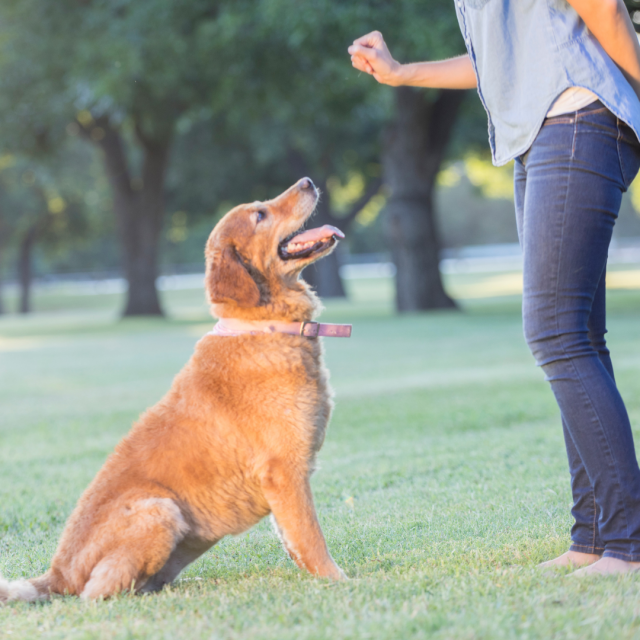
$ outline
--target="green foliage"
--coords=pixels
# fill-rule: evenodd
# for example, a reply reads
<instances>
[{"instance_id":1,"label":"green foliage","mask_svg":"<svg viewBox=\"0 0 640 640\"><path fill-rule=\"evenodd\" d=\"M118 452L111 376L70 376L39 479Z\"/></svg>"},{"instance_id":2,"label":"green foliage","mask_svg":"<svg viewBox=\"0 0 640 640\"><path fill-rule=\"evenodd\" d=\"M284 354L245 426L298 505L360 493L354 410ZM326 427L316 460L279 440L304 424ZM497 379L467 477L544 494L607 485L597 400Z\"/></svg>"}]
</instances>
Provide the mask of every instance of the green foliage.
<instances>
[{"instance_id":1,"label":"green foliage","mask_svg":"<svg viewBox=\"0 0 640 640\"><path fill-rule=\"evenodd\" d=\"M33 227L40 248L39 257L40 266L49 269L54 265L59 269L65 270L65 264L77 268L99 268L106 257L103 253L96 257L96 250L105 239L113 234L109 218L104 215L111 205L105 182L96 172L96 155L85 145L78 145L65 140L53 155L28 158L17 154L0 155L0 234L3 251L0 255L1 265L6 271L12 272L11 263L15 260L18 246L25 234ZM83 254L93 253L93 260L83 256L86 265L82 266Z\"/></svg>"},{"instance_id":2,"label":"green foliage","mask_svg":"<svg viewBox=\"0 0 640 640\"><path fill-rule=\"evenodd\" d=\"M128 0L59 0L8 0L0 6L0 150L36 159L46 158L71 141L80 146L76 118L89 124L92 141L100 141L106 132L97 122L102 116L123 135L134 182L140 184L141 138L174 142L166 182L167 228L163 241L164 261L192 262L201 259L201 245L206 229L226 208L242 201L269 198L306 173L321 183L327 179L346 183L355 172L369 181L372 167L379 163L381 133L392 114L392 91L353 69L346 50L353 39L373 29L382 29L395 55L403 61L441 58L465 51L450 0L386 2L382 0L348 3L326 0L301 5L291 0L150 0L135 3ZM452 151L460 154L480 129L484 145L484 116L477 119L478 101L469 101L467 124ZM85 189L90 202L104 192L104 176L95 176L95 185L79 180L76 189ZM58 179L72 180L73 164L59 165ZM105 237L95 216L88 221L94 237ZM94 251L112 266L114 252ZM92 211L105 214L101 204Z\"/></svg>"},{"instance_id":3,"label":"green foliage","mask_svg":"<svg viewBox=\"0 0 640 640\"><path fill-rule=\"evenodd\" d=\"M477 188L480 195L489 199L507 199L513 201L513 162L501 167L493 167L490 157L472 152L465 155L463 161L449 165L442 170L438 176L438 184L443 187L453 187L458 184L462 176L466 175L473 186Z\"/></svg>"},{"instance_id":4,"label":"green foliage","mask_svg":"<svg viewBox=\"0 0 640 640\"><path fill-rule=\"evenodd\" d=\"M170 135L178 115L210 103L215 80L224 72L213 62L220 39L212 36L210 23L225 20L225 4L197 1L178 3L160 0L141 3L105 0L88 3L65 0L52 4L42 0L8 1L3 11L10 17L4 27L9 33L2 38L5 45L0 63L11 79L4 81L6 100L32 105L53 130L60 130L55 115L71 122L78 111L87 110L95 117L107 113L116 123L134 120L146 135L153 139ZM25 131L35 131L31 120L19 117L18 122ZM38 98L44 86L53 100L50 105ZM32 68L40 73L18 83L25 71ZM6 103L0 112L4 119L10 116Z\"/></svg>"},{"instance_id":5,"label":"green foliage","mask_svg":"<svg viewBox=\"0 0 640 640\"><path fill-rule=\"evenodd\" d=\"M632 19L636 32L640 32L640 0L623 0L626 6Z\"/></svg>"},{"instance_id":6,"label":"green foliage","mask_svg":"<svg viewBox=\"0 0 640 640\"><path fill-rule=\"evenodd\" d=\"M636 177L636 178L632 183L629 188L629 192L632 205L637 215L640 217L640 177Z\"/></svg>"}]
</instances>

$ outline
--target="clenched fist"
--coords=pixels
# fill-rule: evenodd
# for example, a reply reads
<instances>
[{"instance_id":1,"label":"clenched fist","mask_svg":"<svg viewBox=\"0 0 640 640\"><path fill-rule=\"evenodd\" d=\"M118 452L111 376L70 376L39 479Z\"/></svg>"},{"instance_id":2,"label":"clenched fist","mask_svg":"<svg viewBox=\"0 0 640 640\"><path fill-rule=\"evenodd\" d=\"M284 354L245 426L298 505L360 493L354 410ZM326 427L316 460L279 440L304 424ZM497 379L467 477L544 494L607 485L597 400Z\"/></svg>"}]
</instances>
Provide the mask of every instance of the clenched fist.
<instances>
[{"instance_id":1,"label":"clenched fist","mask_svg":"<svg viewBox=\"0 0 640 640\"><path fill-rule=\"evenodd\" d=\"M372 75L379 83L395 86L400 84L398 73L401 66L391 55L380 31L374 31L355 40L348 50L354 68Z\"/></svg>"}]
</instances>

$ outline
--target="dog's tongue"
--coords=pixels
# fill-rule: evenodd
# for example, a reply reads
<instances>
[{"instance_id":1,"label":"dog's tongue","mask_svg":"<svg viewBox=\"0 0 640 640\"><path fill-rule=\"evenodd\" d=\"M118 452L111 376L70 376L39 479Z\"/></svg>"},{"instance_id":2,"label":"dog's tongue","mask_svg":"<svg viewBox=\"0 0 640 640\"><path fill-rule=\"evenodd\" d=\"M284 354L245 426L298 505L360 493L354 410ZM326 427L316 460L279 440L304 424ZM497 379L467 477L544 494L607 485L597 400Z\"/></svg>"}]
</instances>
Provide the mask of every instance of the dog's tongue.
<instances>
[{"instance_id":1,"label":"dog's tongue","mask_svg":"<svg viewBox=\"0 0 640 640\"><path fill-rule=\"evenodd\" d=\"M321 227L308 230L301 233L292 238L289 242L292 243L299 244L307 242L316 242L335 235L343 240L345 236L338 228L331 225L325 225Z\"/></svg>"}]
</instances>

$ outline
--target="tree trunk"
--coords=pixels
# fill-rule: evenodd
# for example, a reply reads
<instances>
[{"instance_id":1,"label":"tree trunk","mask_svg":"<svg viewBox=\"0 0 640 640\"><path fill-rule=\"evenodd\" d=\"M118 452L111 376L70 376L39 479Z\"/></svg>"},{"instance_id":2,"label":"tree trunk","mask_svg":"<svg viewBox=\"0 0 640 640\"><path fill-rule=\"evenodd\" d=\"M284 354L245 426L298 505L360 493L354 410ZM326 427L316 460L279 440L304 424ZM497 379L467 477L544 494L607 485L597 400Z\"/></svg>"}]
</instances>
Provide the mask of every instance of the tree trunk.
<instances>
[{"instance_id":1,"label":"tree trunk","mask_svg":"<svg viewBox=\"0 0 640 640\"><path fill-rule=\"evenodd\" d=\"M406 87L400 87L395 90L395 117L385 136L383 151L383 173L390 195L386 210L386 229L396 267L396 307L399 312L406 312L442 308L456 308L456 303L444 292L439 267L440 245L434 211L433 193L436 180L464 92L460 91L441 91L435 101L429 102L425 92Z\"/></svg>"},{"instance_id":2,"label":"tree trunk","mask_svg":"<svg viewBox=\"0 0 640 640\"><path fill-rule=\"evenodd\" d=\"M140 139L143 152L141 179L131 180L121 135L115 130L105 125L105 134L99 143L104 152L106 170L113 193L118 232L123 253L124 271L129 286L123 316L163 315L156 286L156 279L158 275L158 246L164 218L164 182L169 150L169 139L160 142Z\"/></svg>"},{"instance_id":3,"label":"tree trunk","mask_svg":"<svg viewBox=\"0 0 640 640\"><path fill-rule=\"evenodd\" d=\"M33 224L25 233L20 243L18 259L18 270L20 289L20 299L19 312L22 314L27 314L31 312L31 295L32 273L32 251L37 235L37 224Z\"/></svg>"},{"instance_id":4,"label":"tree trunk","mask_svg":"<svg viewBox=\"0 0 640 640\"><path fill-rule=\"evenodd\" d=\"M5 311L3 293L2 264L2 257L3 255L2 248L0 245L0 315L4 315Z\"/></svg>"},{"instance_id":5,"label":"tree trunk","mask_svg":"<svg viewBox=\"0 0 640 640\"><path fill-rule=\"evenodd\" d=\"M353 222L359 213L379 191L382 184L381 178L372 178L368 183L359 199L351 205L350 210L340 217L333 215L330 208L329 198L327 190L326 181L321 183L320 190L323 195L320 199L314 219L314 226L321 226L329 223L339 228L347 234ZM340 246L335 251L325 258L307 268L303 275L306 281L314 287L321 297L346 297L344 286L339 273L340 263Z\"/></svg>"},{"instance_id":6,"label":"tree trunk","mask_svg":"<svg viewBox=\"0 0 640 640\"><path fill-rule=\"evenodd\" d=\"M346 298L346 293L339 272L339 248L337 248L331 254L306 268L303 273L303 279L312 286L321 298ZM329 224L339 227L341 221L330 214L329 196L324 182L320 187L322 195L312 220L313 227Z\"/></svg>"},{"instance_id":7,"label":"tree trunk","mask_svg":"<svg viewBox=\"0 0 640 640\"><path fill-rule=\"evenodd\" d=\"M156 281L158 274L158 248L164 217L164 180L169 148L167 144L163 146L152 145L145 148L142 173L142 187L135 198L135 211L129 208L121 222L121 227L125 232L120 234L126 251L125 266L129 287L126 307L124 312L124 316L147 315L163 315L156 286Z\"/></svg>"}]
</instances>

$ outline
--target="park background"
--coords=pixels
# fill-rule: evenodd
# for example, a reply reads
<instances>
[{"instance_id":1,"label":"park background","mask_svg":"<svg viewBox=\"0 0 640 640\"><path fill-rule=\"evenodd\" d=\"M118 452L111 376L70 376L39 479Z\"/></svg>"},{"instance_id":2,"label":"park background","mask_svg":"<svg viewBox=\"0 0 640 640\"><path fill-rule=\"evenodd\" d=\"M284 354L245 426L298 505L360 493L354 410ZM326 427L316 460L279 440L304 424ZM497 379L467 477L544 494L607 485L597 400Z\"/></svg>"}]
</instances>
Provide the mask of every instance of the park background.
<instances>
[{"instance_id":1,"label":"park background","mask_svg":"<svg viewBox=\"0 0 640 640\"><path fill-rule=\"evenodd\" d=\"M486 140L486 116L475 93L386 88L352 69L346 48L355 37L379 28L398 60L436 59L465 52L451 0L372 1L211 0L5 0L0 7L0 570L8 578L31 577L45 571L65 521L83 489L140 412L160 398L211 322L202 288L204 243L215 222L234 204L273 197L304 175L311 177L324 193L314 220L339 226L348 236L335 253L304 273L326 303L322 319L355 324L351 341L325 341L337 407L313 484L320 517L331 551L352 581L336 586L301 575L285 557L267 523L216 546L161 594L142 598L124 596L91 606L63 598L38 606L16 604L0 609L0 638L290 638L635 638L640 634L639 586L632 576L579 583L538 573L535 564L566 549L571 522L569 480L556 406L520 335L521 263L513 214L512 167L492 168ZM625 196L612 247L608 280L610 340L617 377L638 436L640 413L640 179ZM640 2L626 4L640 23Z\"/></svg>"}]
</instances>

